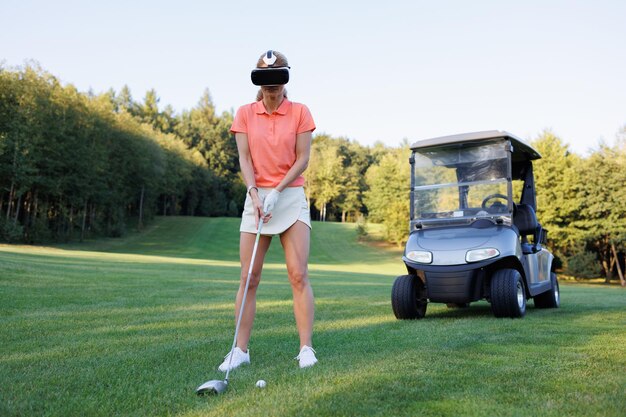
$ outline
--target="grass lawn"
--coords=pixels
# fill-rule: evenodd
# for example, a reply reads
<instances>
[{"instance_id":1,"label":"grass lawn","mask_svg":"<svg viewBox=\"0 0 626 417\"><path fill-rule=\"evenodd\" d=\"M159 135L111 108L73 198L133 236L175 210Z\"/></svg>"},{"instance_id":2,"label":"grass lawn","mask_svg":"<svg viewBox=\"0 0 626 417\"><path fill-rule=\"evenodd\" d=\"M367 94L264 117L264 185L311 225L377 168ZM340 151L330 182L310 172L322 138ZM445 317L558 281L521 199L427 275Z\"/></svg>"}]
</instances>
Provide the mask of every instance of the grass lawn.
<instances>
[{"instance_id":1,"label":"grass lawn","mask_svg":"<svg viewBox=\"0 0 626 417\"><path fill-rule=\"evenodd\" d=\"M561 283L562 309L532 309L532 301L524 320L494 319L488 303L481 301L462 311L431 303L424 321L397 321L390 307L390 290L394 277L405 272L398 251L357 244L354 225L314 223L310 272L316 299L316 319L314 341L320 363L311 369L300 370L297 365L298 338L292 313L291 295L278 238L272 243L258 296L257 318L250 345L252 364L232 372L229 391L218 397L197 397L193 390L206 380L224 377L216 368L233 342L233 303L239 275L237 219L159 218L145 232L123 238L52 247L0 245L0 416L89 416L93 415L172 416L356 416L369 415L392 416L623 416L626 411L626 291L618 287ZM264 391L253 386L259 378L269 383Z\"/></svg>"}]
</instances>

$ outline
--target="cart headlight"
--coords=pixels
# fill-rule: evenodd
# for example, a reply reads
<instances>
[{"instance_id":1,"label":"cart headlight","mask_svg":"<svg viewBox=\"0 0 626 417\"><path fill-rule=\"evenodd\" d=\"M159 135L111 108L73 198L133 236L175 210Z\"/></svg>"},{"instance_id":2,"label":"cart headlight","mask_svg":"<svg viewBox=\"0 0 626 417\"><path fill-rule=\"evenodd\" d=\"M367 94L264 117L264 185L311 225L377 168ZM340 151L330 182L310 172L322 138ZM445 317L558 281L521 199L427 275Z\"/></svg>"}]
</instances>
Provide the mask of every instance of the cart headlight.
<instances>
[{"instance_id":1,"label":"cart headlight","mask_svg":"<svg viewBox=\"0 0 626 417\"><path fill-rule=\"evenodd\" d=\"M501 253L497 249L493 248L482 248L468 251L465 258L467 262L475 262L485 260L496 257Z\"/></svg>"},{"instance_id":2,"label":"cart headlight","mask_svg":"<svg viewBox=\"0 0 626 417\"><path fill-rule=\"evenodd\" d=\"M411 260L419 263L430 264L432 261L432 254L431 252L423 251L410 251L406 253L406 257Z\"/></svg>"}]
</instances>

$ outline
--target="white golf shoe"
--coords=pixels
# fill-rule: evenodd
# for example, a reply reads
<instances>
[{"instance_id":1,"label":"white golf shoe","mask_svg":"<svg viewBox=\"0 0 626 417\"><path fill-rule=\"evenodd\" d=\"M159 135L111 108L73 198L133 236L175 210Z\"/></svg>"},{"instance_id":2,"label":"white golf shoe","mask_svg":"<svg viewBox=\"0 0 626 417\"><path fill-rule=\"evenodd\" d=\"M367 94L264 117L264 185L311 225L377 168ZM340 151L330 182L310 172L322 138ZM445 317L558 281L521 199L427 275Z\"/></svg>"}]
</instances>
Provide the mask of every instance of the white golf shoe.
<instances>
[{"instance_id":1,"label":"white golf shoe","mask_svg":"<svg viewBox=\"0 0 626 417\"><path fill-rule=\"evenodd\" d=\"M315 352L313 348L305 345L302 348L299 354L295 359L299 360L299 364L300 368L306 368L315 365L318 361L315 355Z\"/></svg>"},{"instance_id":2,"label":"white golf shoe","mask_svg":"<svg viewBox=\"0 0 626 417\"><path fill-rule=\"evenodd\" d=\"M233 354L232 362L230 364L230 370L234 369L245 363L250 363L250 357L249 352L243 352L239 347L235 347L233 350L226 355L223 362L218 369L223 372L225 372L228 370L230 359L231 354Z\"/></svg>"}]
</instances>

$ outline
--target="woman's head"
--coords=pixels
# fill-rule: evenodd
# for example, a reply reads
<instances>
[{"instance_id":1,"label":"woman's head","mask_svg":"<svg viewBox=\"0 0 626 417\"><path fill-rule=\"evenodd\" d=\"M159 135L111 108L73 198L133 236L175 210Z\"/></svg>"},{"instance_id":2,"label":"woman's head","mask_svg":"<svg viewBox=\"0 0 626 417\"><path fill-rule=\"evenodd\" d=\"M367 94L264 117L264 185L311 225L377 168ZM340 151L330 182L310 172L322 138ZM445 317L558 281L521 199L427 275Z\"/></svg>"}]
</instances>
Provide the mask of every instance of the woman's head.
<instances>
[{"instance_id":1,"label":"woman's head","mask_svg":"<svg viewBox=\"0 0 626 417\"><path fill-rule=\"evenodd\" d=\"M257 63L257 68L278 67L289 67L288 61L285 55L277 51L268 51L262 54L259 59Z\"/></svg>"},{"instance_id":2,"label":"woman's head","mask_svg":"<svg viewBox=\"0 0 626 417\"><path fill-rule=\"evenodd\" d=\"M277 51L268 51L260 56L257 62L256 68L289 68L288 60L285 55ZM265 94L276 98L276 96L281 95L286 98L287 96L287 90L285 89L283 85L262 86L257 93L256 101L262 100Z\"/></svg>"}]
</instances>

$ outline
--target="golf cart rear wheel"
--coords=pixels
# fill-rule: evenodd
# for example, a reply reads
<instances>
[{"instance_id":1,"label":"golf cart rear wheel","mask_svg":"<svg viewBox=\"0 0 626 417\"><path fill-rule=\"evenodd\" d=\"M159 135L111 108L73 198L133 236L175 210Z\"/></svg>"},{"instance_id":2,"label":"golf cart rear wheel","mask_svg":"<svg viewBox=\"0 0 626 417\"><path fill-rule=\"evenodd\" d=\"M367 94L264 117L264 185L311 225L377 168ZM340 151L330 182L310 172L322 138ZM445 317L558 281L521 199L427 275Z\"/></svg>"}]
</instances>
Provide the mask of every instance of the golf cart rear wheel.
<instances>
[{"instance_id":1,"label":"golf cart rear wheel","mask_svg":"<svg viewBox=\"0 0 626 417\"><path fill-rule=\"evenodd\" d=\"M493 312L496 317L508 317L513 318L524 317L526 310L526 298L522 276L516 269L499 269L493 275L491 281L491 307Z\"/></svg>"},{"instance_id":2,"label":"golf cart rear wheel","mask_svg":"<svg viewBox=\"0 0 626 417\"><path fill-rule=\"evenodd\" d=\"M558 308L560 305L560 293L558 281L556 274L553 272L550 273L551 283L551 289L544 293L538 295L534 297L534 304L536 308Z\"/></svg>"},{"instance_id":3,"label":"golf cart rear wheel","mask_svg":"<svg viewBox=\"0 0 626 417\"><path fill-rule=\"evenodd\" d=\"M394 314L397 319L420 319L425 316L427 305L424 286L421 280L415 275L404 275L397 277L393 285L391 301Z\"/></svg>"}]
</instances>

